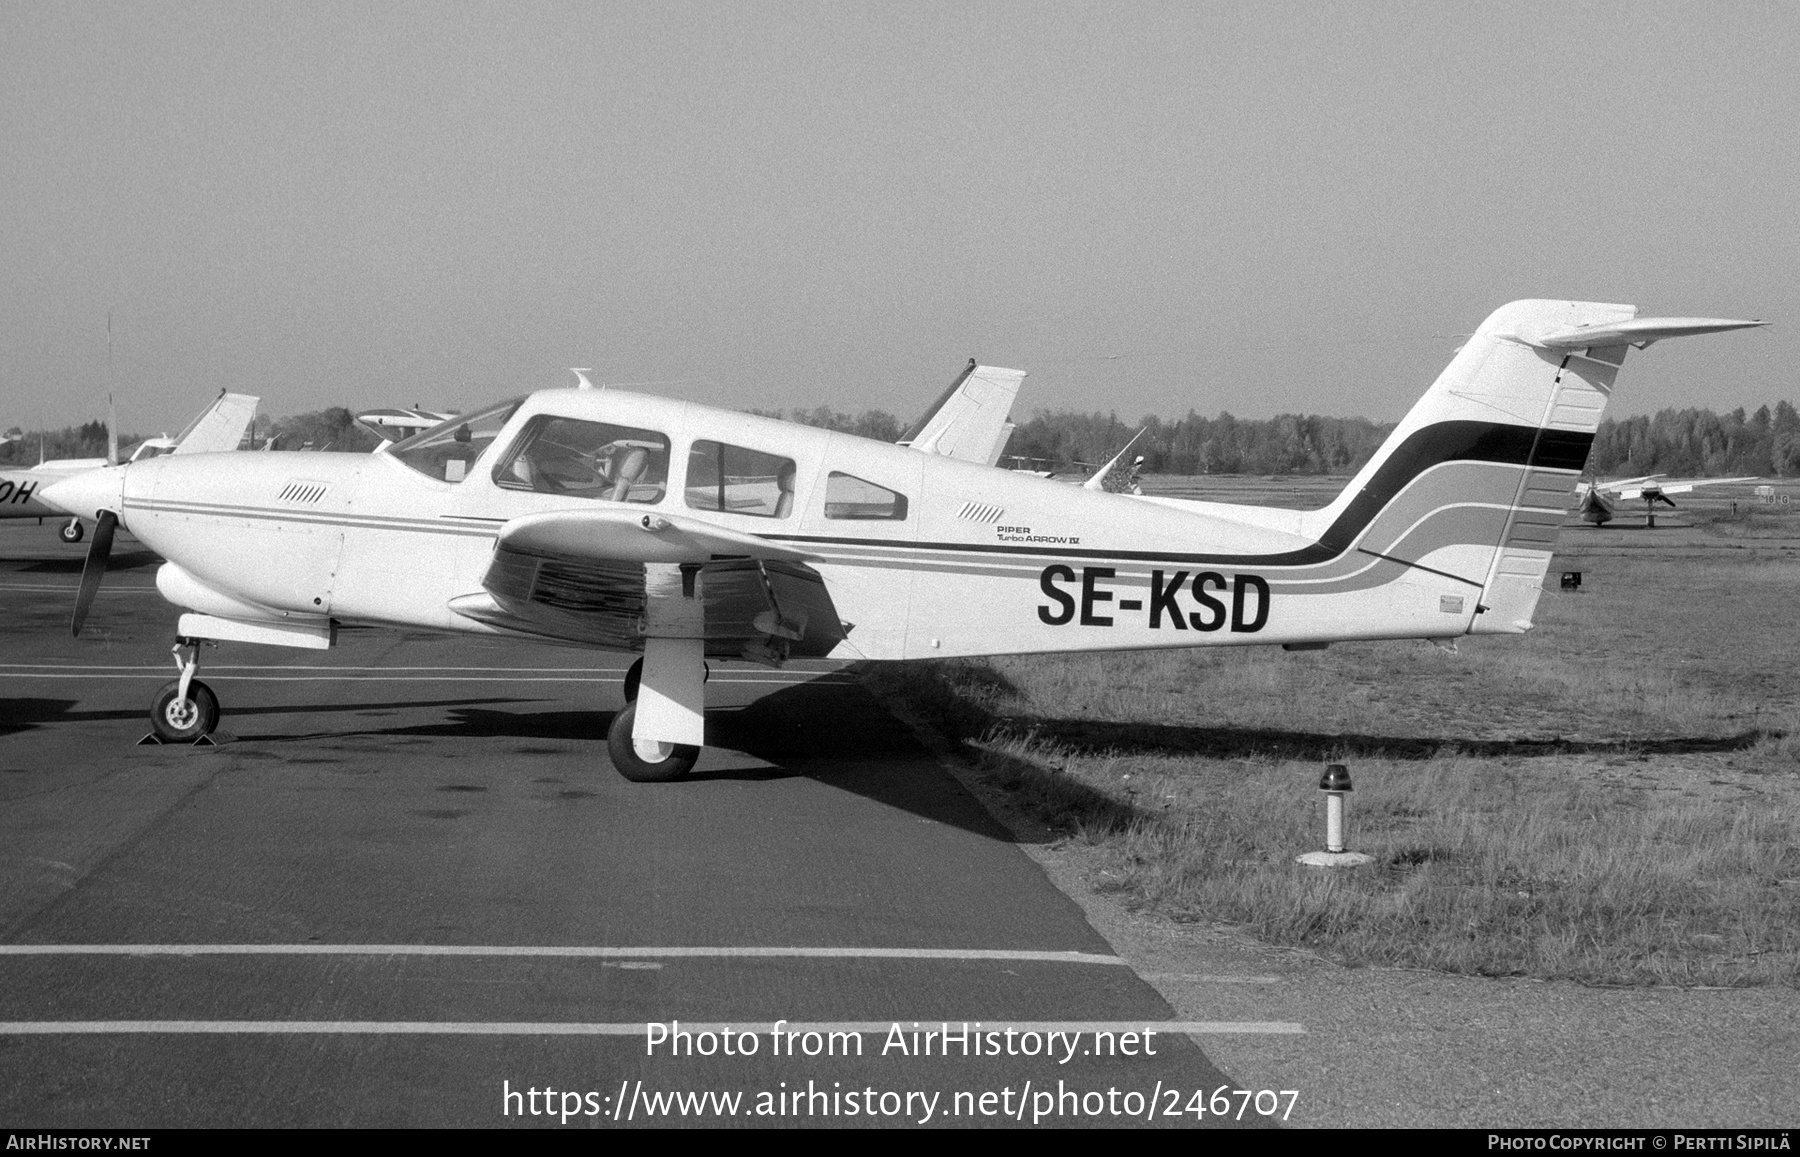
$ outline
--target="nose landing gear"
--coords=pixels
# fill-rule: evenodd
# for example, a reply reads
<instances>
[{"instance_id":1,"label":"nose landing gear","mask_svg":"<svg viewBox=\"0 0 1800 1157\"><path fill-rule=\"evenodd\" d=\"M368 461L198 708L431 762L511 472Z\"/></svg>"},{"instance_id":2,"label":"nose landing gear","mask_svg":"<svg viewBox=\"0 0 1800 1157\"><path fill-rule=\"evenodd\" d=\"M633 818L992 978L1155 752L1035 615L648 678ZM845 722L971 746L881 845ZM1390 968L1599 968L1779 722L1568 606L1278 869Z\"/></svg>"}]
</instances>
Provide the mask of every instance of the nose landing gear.
<instances>
[{"instance_id":1,"label":"nose landing gear","mask_svg":"<svg viewBox=\"0 0 1800 1157\"><path fill-rule=\"evenodd\" d=\"M160 688L154 697L151 710L152 733L140 743L193 743L210 742L207 738L216 728L220 715L219 703L211 688L196 678L200 640L182 637L172 649L180 677Z\"/></svg>"},{"instance_id":2,"label":"nose landing gear","mask_svg":"<svg viewBox=\"0 0 1800 1157\"><path fill-rule=\"evenodd\" d=\"M79 519L72 519L57 531L62 542L72 544L81 542L84 536L84 528Z\"/></svg>"}]
</instances>

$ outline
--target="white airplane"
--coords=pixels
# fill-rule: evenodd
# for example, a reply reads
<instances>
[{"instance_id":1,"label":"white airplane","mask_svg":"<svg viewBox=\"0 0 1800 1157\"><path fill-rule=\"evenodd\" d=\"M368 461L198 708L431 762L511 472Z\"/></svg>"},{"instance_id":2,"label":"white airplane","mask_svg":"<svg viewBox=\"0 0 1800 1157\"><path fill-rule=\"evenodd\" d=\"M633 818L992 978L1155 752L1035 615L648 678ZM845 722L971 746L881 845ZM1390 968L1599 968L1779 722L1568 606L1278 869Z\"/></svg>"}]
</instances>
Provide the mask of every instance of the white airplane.
<instances>
[{"instance_id":1,"label":"white airplane","mask_svg":"<svg viewBox=\"0 0 1800 1157\"><path fill-rule=\"evenodd\" d=\"M258 397L222 392L218 398L175 437L164 435L147 439L134 448L127 461L134 463L171 453L207 453L236 449L255 412ZM48 460L28 468L0 468L0 518L60 518L66 512L43 501L42 494L49 486L74 474L109 468L120 461L116 427L109 414L108 431L109 445L107 457ZM62 542L80 543L85 533L79 517L69 519L58 531ZM11 430L2 441L21 441Z\"/></svg>"},{"instance_id":2,"label":"white airplane","mask_svg":"<svg viewBox=\"0 0 1800 1157\"><path fill-rule=\"evenodd\" d=\"M609 724L608 754L628 780L670 780L690 770L703 743L706 661L860 660L1251 644L1313 650L1339 640L1442 638L1528 631L1556 536L1628 346L1763 324L1726 319L1636 318L1634 306L1522 300L1493 312L1346 490L1321 510L1301 511L1110 494L792 423L622 391L545 390L453 419L377 455L272 454L173 456L69 478L44 492L58 507L99 518L71 624L78 634L102 574L114 527L121 524L166 559L156 585L182 611L176 627L178 676L153 699L152 726L165 741L203 738L219 721L217 697L196 678L202 639L328 649L341 622L542 639L641 656L627 680L628 705Z\"/></svg>"},{"instance_id":3,"label":"white airplane","mask_svg":"<svg viewBox=\"0 0 1800 1157\"><path fill-rule=\"evenodd\" d=\"M1666 475L1658 474L1607 482L1579 483L1575 490L1576 512L1584 520L1601 527L1615 516L1614 501L1644 500L1646 507L1646 527L1655 528L1655 507L1659 502L1672 508L1677 506L1668 496L1672 494L1688 493L1699 487L1756 481L1756 476L1688 480L1673 482L1666 480Z\"/></svg>"}]
</instances>

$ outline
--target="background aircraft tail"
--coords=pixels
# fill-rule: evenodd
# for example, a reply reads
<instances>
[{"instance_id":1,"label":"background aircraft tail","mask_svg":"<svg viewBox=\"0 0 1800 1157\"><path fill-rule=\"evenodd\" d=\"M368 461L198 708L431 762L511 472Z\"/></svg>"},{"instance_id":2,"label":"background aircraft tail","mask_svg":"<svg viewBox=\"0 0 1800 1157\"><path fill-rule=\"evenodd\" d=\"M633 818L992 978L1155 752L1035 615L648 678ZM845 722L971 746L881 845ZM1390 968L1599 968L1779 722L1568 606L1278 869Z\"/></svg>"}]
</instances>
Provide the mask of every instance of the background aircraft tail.
<instances>
[{"instance_id":1,"label":"background aircraft tail","mask_svg":"<svg viewBox=\"0 0 1800 1157\"><path fill-rule=\"evenodd\" d=\"M174 454L225 452L237 450L254 416L259 397L223 392L220 396L177 437Z\"/></svg>"},{"instance_id":2,"label":"background aircraft tail","mask_svg":"<svg viewBox=\"0 0 1800 1157\"><path fill-rule=\"evenodd\" d=\"M1637 319L1635 306L1527 299L1506 305L1489 316L1375 455L1333 504L1305 516L1303 531L1334 550L1352 550L1457 578L1481 590L1470 634L1528 631L1553 547L1626 352L1662 339L1761 325L1751 321L1685 318Z\"/></svg>"},{"instance_id":3,"label":"background aircraft tail","mask_svg":"<svg viewBox=\"0 0 1800 1157\"><path fill-rule=\"evenodd\" d=\"M1026 375L1023 371L978 365L972 358L966 368L920 419L896 443L927 453L988 465L996 464L1014 427L1008 420L1012 404Z\"/></svg>"}]
</instances>

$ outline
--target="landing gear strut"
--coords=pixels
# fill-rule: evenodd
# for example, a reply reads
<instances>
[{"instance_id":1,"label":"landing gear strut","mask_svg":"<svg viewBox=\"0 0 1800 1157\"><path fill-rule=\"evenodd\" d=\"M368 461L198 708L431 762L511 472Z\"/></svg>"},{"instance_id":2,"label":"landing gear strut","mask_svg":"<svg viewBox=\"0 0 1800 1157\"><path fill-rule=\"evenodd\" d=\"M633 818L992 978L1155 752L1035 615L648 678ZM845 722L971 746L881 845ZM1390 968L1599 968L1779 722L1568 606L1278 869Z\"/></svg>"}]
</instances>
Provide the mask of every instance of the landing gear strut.
<instances>
[{"instance_id":1,"label":"landing gear strut","mask_svg":"<svg viewBox=\"0 0 1800 1157\"><path fill-rule=\"evenodd\" d=\"M217 698L207 685L196 678L200 640L182 637L171 650L181 676L158 690L151 708L152 731L158 740L165 743L194 742L209 734L216 728L221 713Z\"/></svg>"},{"instance_id":2,"label":"landing gear strut","mask_svg":"<svg viewBox=\"0 0 1800 1157\"><path fill-rule=\"evenodd\" d=\"M61 541L72 544L81 542L84 536L84 528L79 519L72 519L58 531Z\"/></svg>"},{"instance_id":3,"label":"landing gear strut","mask_svg":"<svg viewBox=\"0 0 1800 1157\"><path fill-rule=\"evenodd\" d=\"M641 683L643 667L643 658L637 658L628 668L623 680L622 696L628 704L636 701ZM703 683L710 681L710 664L703 664Z\"/></svg>"},{"instance_id":4,"label":"landing gear strut","mask_svg":"<svg viewBox=\"0 0 1800 1157\"><path fill-rule=\"evenodd\" d=\"M614 716L608 728L608 755L621 776L636 782L662 782L680 778L693 768L704 740L705 616L701 576L704 563L645 563L645 604L638 631L644 638L643 656L627 672L623 690L627 707Z\"/></svg>"}]
</instances>

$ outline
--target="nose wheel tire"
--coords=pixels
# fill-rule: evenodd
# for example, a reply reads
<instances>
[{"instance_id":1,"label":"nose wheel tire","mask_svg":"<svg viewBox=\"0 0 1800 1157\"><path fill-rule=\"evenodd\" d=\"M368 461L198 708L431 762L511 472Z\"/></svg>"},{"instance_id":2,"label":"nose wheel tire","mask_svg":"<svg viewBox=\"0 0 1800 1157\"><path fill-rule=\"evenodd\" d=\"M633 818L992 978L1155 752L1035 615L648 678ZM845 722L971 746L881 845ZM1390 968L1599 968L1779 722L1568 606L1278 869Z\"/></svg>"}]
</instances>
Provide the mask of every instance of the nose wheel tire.
<instances>
[{"instance_id":1,"label":"nose wheel tire","mask_svg":"<svg viewBox=\"0 0 1800 1157\"><path fill-rule=\"evenodd\" d=\"M217 698L208 686L198 680L191 680L186 699L178 698L179 679L163 686L155 696L151 711L152 727L158 739L168 743L192 742L216 729L220 714Z\"/></svg>"},{"instance_id":2,"label":"nose wheel tire","mask_svg":"<svg viewBox=\"0 0 1800 1157\"><path fill-rule=\"evenodd\" d=\"M73 520L59 529L59 536L62 542L73 544L82 541L84 534L84 528L79 520Z\"/></svg>"},{"instance_id":3,"label":"nose wheel tire","mask_svg":"<svg viewBox=\"0 0 1800 1157\"><path fill-rule=\"evenodd\" d=\"M608 754L615 767L625 779L635 782L670 782L684 776L695 766L700 749L693 745L634 740L632 735L636 704L635 700L614 716L608 732Z\"/></svg>"}]
</instances>

